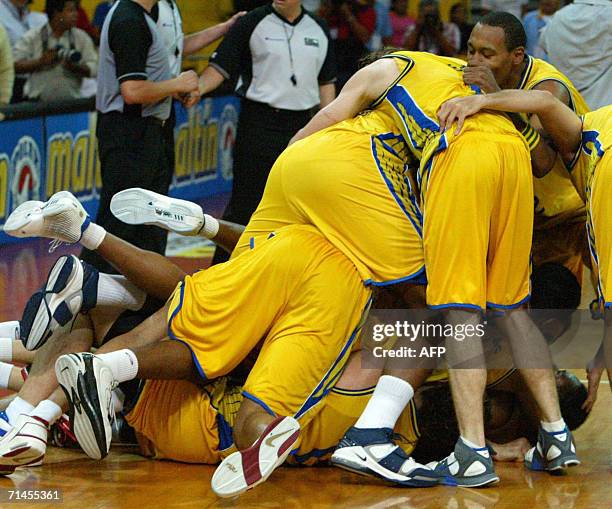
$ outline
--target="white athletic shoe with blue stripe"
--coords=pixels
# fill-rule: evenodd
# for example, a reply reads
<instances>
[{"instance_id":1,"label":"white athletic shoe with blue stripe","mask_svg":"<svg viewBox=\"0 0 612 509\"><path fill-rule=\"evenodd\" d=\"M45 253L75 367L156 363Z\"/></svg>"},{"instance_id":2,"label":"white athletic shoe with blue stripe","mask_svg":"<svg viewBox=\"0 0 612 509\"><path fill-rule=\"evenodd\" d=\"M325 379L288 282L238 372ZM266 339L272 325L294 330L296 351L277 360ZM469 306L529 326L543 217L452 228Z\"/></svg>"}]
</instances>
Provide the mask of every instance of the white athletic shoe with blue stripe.
<instances>
[{"instance_id":1,"label":"white athletic shoe with blue stripe","mask_svg":"<svg viewBox=\"0 0 612 509\"><path fill-rule=\"evenodd\" d=\"M332 464L344 469L363 475L374 477L400 485L411 487L425 487L436 486L439 482L440 476L430 468L417 462L411 458L398 446L393 441L394 431L388 428L364 429L352 427L347 432L339 444L331 459Z\"/></svg>"},{"instance_id":2,"label":"white athletic shoe with blue stripe","mask_svg":"<svg viewBox=\"0 0 612 509\"><path fill-rule=\"evenodd\" d=\"M49 272L46 282L42 289L32 295L25 306L21 321L21 340L27 350L35 350L41 347L53 335L56 330L69 330L79 312L86 312L95 307L97 300L97 290L99 275L98 270L80 261L75 255L60 257Z\"/></svg>"}]
</instances>

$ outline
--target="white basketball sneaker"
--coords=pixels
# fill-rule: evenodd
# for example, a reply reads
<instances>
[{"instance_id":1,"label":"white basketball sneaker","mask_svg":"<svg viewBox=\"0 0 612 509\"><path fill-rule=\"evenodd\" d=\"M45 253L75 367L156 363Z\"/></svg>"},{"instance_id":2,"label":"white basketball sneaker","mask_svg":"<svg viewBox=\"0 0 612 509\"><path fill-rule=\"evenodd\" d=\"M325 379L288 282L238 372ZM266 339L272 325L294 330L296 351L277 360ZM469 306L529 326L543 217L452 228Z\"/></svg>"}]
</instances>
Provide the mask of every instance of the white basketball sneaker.
<instances>
[{"instance_id":1,"label":"white basketball sneaker","mask_svg":"<svg viewBox=\"0 0 612 509\"><path fill-rule=\"evenodd\" d=\"M72 244L79 242L84 231L90 223L90 218L77 198L68 191L60 191L52 196L48 201L44 203L33 201L22 204L8 218L4 226L4 231L9 235L22 238L39 237L49 238L53 240L50 251L55 250L61 243Z\"/></svg>"},{"instance_id":2,"label":"white basketball sneaker","mask_svg":"<svg viewBox=\"0 0 612 509\"><path fill-rule=\"evenodd\" d=\"M38 466L42 461L46 452L48 429L47 423L38 417L21 414L17 419L14 426L7 434L0 439L0 475L7 475L12 473L19 466Z\"/></svg>"},{"instance_id":3,"label":"white basketball sneaker","mask_svg":"<svg viewBox=\"0 0 612 509\"><path fill-rule=\"evenodd\" d=\"M123 222L133 225L154 225L181 235L192 236L198 235L204 226L204 215L201 206L188 201L169 197L147 190L139 188L130 188L113 195L110 206L112 214Z\"/></svg>"},{"instance_id":4,"label":"white basketball sneaker","mask_svg":"<svg viewBox=\"0 0 612 509\"><path fill-rule=\"evenodd\" d=\"M112 399L112 391L118 385L114 379L111 368L98 357L90 353L72 353L58 357L55 366L57 379L65 394L69 404L69 418L71 429L83 450L91 459L102 459L108 454L112 438L112 424L115 418L114 405Z\"/></svg>"}]
</instances>

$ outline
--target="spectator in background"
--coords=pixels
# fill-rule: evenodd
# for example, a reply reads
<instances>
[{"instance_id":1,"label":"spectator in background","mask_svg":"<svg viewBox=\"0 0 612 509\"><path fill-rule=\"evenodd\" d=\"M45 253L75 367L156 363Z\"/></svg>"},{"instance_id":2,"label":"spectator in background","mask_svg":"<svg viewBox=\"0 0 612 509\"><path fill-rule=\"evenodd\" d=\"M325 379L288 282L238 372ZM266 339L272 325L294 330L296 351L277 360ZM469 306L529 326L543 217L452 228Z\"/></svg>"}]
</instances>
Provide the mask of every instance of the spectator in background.
<instances>
[{"instance_id":1,"label":"spectator in background","mask_svg":"<svg viewBox=\"0 0 612 509\"><path fill-rule=\"evenodd\" d=\"M325 0L320 12L323 18L327 21L337 60L338 72L338 78L336 88L338 92L349 78L357 71L359 60L367 50L366 45L374 32L376 25L376 12L368 0Z\"/></svg>"},{"instance_id":2,"label":"spectator in background","mask_svg":"<svg viewBox=\"0 0 612 509\"><path fill-rule=\"evenodd\" d=\"M76 28L77 10L75 0L47 0L45 10L50 22L43 26L30 30L18 41L14 49L15 63L15 72L29 75L24 90L24 96L31 100L49 101L82 97L80 90L84 78L97 75L97 55L91 38L83 31Z\"/></svg>"},{"instance_id":3,"label":"spectator in background","mask_svg":"<svg viewBox=\"0 0 612 509\"><path fill-rule=\"evenodd\" d=\"M540 40L540 45L547 55L548 61L568 77L585 99L591 109L596 109L612 103L612 2L608 0L575 0L573 3L556 12L542 34Z\"/></svg>"},{"instance_id":4,"label":"spectator in background","mask_svg":"<svg viewBox=\"0 0 612 509\"><path fill-rule=\"evenodd\" d=\"M97 5L95 10L92 22L92 26L93 30L96 35L95 40L98 42L104 21L110 10L113 4L114 0L104 0Z\"/></svg>"},{"instance_id":5,"label":"spectator in background","mask_svg":"<svg viewBox=\"0 0 612 509\"><path fill-rule=\"evenodd\" d=\"M10 45L13 50L13 61L14 59L14 47L16 43L25 33L31 29L39 27L47 23L47 16L41 13L32 13L27 7L31 0L0 0L0 23L6 30L10 41ZM11 102L19 102L23 100L23 89L28 76L18 75L14 78L13 94Z\"/></svg>"},{"instance_id":6,"label":"spectator in background","mask_svg":"<svg viewBox=\"0 0 612 509\"><path fill-rule=\"evenodd\" d=\"M389 10L389 5L387 0L375 0L374 5L376 16L376 22L375 31L367 45L367 49L370 51L375 51L380 49L384 46L390 45L393 32L390 19Z\"/></svg>"},{"instance_id":7,"label":"spectator in background","mask_svg":"<svg viewBox=\"0 0 612 509\"><path fill-rule=\"evenodd\" d=\"M444 56L455 56L459 50L461 39L461 35L458 26L451 22L442 22L439 11L439 6L437 0L422 0L419 5L419 18L414 26L408 29L405 46L409 50L423 51Z\"/></svg>"},{"instance_id":8,"label":"spectator in background","mask_svg":"<svg viewBox=\"0 0 612 509\"><path fill-rule=\"evenodd\" d=\"M84 31L97 43L98 40L98 36L91 23L88 15L81 5L81 0L76 0L77 10L77 18L76 27Z\"/></svg>"},{"instance_id":9,"label":"spectator in background","mask_svg":"<svg viewBox=\"0 0 612 509\"><path fill-rule=\"evenodd\" d=\"M14 78L14 72L12 51L8 34L2 25L0 25L0 105L4 105L9 103L12 95Z\"/></svg>"},{"instance_id":10,"label":"spectator in background","mask_svg":"<svg viewBox=\"0 0 612 509\"><path fill-rule=\"evenodd\" d=\"M461 35L460 43L458 55L467 55L467 43L474 25L466 21L466 11L464 5L461 3L455 3L450 10L450 21L458 27Z\"/></svg>"},{"instance_id":11,"label":"spectator in background","mask_svg":"<svg viewBox=\"0 0 612 509\"><path fill-rule=\"evenodd\" d=\"M303 7L307 10L312 13L317 13L319 10L321 6L321 0L303 0L302 3Z\"/></svg>"},{"instance_id":12,"label":"spectator in background","mask_svg":"<svg viewBox=\"0 0 612 509\"><path fill-rule=\"evenodd\" d=\"M512 14L520 20L524 16L527 11L529 0L482 0L481 5L482 9L488 12L508 12Z\"/></svg>"},{"instance_id":13,"label":"spectator in background","mask_svg":"<svg viewBox=\"0 0 612 509\"><path fill-rule=\"evenodd\" d=\"M245 225L259 203L271 168L297 131L306 125L319 108L330 103L335 98L334 82L336 78L336 67L327 26L321 19L303 10L299 0L274 0L271 4L252 10L236 22L211 58L209 64L200 77L200 93L206 94L217 88L227 79L237 82L236 93L242 98L234 154L232 195L223 219ZM212 263L224 262L228 257L218 248Z\"/></svg>"},{"instance_id":14,"label":"spectator in background","mask_svg":"<svg viewBox=\"0 0 612 509\"><path fill-rule=\"evenodd\" d=\"M545 54L539 47L539 40L542 32L549 22L552 16L559 9L559 0L540 0L538 9L527 13L523 19L523 25L525 29L527 37L527 53L537 58L545 58Z\"/></svg>"},{"instance_id":15,"label":"spectator in background","mask_svg":"<svg viewBox=\"0 0 612 509\"><path fill-rule=\"evenodd\" d=\"M390 18L393 34L391 38L391 46L401 48L405 46L406 35L409 30L415 26L416 22L411 16L407 15L407 0L392 0L390 14Z\"/></svg>"}]
</instances>

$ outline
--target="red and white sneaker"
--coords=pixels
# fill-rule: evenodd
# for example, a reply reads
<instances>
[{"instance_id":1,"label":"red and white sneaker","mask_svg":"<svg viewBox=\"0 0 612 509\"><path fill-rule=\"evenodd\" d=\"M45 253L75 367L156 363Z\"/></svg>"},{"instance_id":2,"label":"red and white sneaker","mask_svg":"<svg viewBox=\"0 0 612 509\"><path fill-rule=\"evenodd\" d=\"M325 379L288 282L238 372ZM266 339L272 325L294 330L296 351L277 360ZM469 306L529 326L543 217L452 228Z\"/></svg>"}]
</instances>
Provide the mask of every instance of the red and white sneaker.
<instances>
[{"instance_id":1,"label":"red and white sneaker","mask_svg":"<svg viewBox=\"0 0 612 509\"><path fill-rule=\"evenodd\" d=\"M22 414L18 418L13 427L0 441L0 475L7 475L12 473L17 467L24 466L37 466L41 464L46 452L48 428L45 421L37 417Z\"/></svg>"},{"instance_id":2,"label":"red and white sneaker","mask_svg":"<svg viewBox=\"0 0 612 509\"><path fill-rule=\"evenodd\" d=\"M260 437L250 448L233 453L223 460L214 473L211 482L212 490L220 497L227 498L237 496L265 481L275 469L283 463L291 451L299 436L300 428L299 423L293 417L278 417L267 427Z\"/></svg>"}]
</instances>

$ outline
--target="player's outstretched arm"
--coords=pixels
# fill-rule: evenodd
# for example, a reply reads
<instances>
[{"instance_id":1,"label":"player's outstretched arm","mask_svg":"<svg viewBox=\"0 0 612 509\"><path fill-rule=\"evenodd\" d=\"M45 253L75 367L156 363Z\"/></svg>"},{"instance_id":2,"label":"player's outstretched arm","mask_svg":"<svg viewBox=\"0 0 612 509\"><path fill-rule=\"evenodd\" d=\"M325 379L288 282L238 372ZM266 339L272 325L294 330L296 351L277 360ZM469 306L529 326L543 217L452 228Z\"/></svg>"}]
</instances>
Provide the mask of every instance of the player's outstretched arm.
<instances>
[{"instance_id":1,"label":"player's outstretched arm","mask_svg":"<svg viewBox=\"0 0 612 509\"><path fill-rule=\"evenodd\" d=\"M442 130L450 129L453 123L457 123L456 133L460 132L466 118L482 110L487 109L508 112L518 112L533 113L537 115L541 122L543 127L553 140L565 161L570 161L580 145L582 124L580 120L571 109L555 98L550 92L541 90L505 90L491 94L471 96L451 99L443 104L438 113Z\"/></svg>"},{"instance_id":2,"label":"player's outstretched arm","mask_svg":"<svg viewBox=\"0 0 612 509\"><path fill-rule=\"evenodd\" d=\"M290 141L289 145L319 131L324 129L344 120L355 117L358 113L368 108L387 88L399 74L396 62L391 59L380 59L356 72L347 82L339 93L338 97L316 114L305 127L300 130Z\"/></svg>"}]
</instances>

